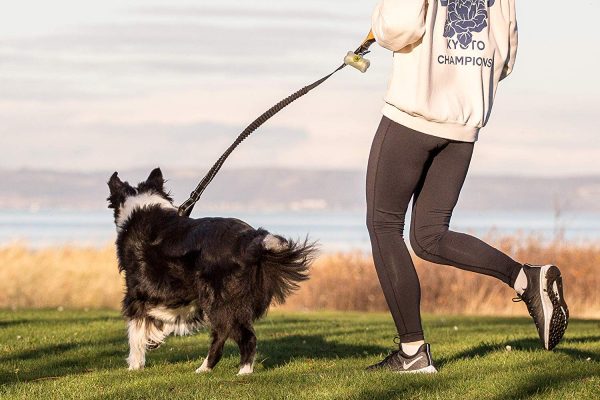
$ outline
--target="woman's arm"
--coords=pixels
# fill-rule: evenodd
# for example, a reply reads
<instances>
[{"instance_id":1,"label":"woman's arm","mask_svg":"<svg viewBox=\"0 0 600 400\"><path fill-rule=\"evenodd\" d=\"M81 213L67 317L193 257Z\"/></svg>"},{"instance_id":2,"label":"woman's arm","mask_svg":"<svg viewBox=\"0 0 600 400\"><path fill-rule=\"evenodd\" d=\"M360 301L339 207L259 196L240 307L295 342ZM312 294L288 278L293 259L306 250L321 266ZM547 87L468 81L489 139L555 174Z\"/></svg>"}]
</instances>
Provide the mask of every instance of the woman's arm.
<instances>
[{"instance_id":1,"label":"woman's arm","mask_svg":"<svg viewBox=\"0 0 600 400\"><path fill-rule=\"evenodd\" d=\"M372 17L372 30L377 42L383 47L393 51L398 51L418 41L422 37L425 32L425 19L427 7L427 0L382 0L377 6Z\"/></svg>"},{"instance_id":2,"label":"woman's arm","mask_svg":"<svg viewBox=\"0 0 600 400\"><path fill-rule=\"evenodd\" d=\"M510 24L509 53L509 57L506 63L500 79L504 79L512 72L515 62L517 53L518 43L518 29L516 17L516 8L514 3L511 3L510 20Z\"/></svg>"}]
</instances>

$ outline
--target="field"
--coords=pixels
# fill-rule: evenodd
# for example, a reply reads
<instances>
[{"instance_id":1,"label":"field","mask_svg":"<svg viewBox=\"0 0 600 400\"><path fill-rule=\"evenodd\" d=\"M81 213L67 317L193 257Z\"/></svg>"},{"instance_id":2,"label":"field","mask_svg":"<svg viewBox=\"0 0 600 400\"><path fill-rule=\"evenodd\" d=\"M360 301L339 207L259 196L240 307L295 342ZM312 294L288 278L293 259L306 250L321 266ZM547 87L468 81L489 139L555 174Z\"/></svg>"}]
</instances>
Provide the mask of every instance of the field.
<instances>
[{"instance_id":1,"label":"field","mask_svg":"<svg viewBox=\"0 0 600 400\"><path fill-rule=\"evenodd\" d=\"M543 242L533 237L487 238L498 247L522 262L556 263L562 268L567 302L574 318L560 347L551 353L540 349L534 326L521 303L511 303L513 291L491 278L415 260L421 282L425 327L440 373L435 376L399 376L392 373L365 373L364 367L380 359L393 348L394 329L369 254L354 252L322 255L313 266L310 279L284 306L273 309L267 318L258 324L259 354L255 375L237 378L238 350L229 344L223 361L210 376L193 374L207 351L208 337L205 332L188 338L169 338L166 344L149 354L147 369L138 373L127 372L124 359L127 353L125 325L117 311L122 294L123 276L118 273L113 245L100 249L69 246L41 249L16 244L0 247L0 311L0 346L0 398L162 399L166 398L241 399L517 399L529 398L571 399L600 398L600 243Z\"/></svg>"},{"instance_id":2,"label":"field","mask_svg":"<svg viewBox=\"0 0 600 400\"><path fill-rule=\"evenodd\" d=\"M251 376L237 377L238 350L228 343L224 358L212 374L200 375L193 373L207 350L208 336L203 331L192 337L169 338L163 346L149 354L147 368L139 372L128 372L125 367L126 346L124 322L115 311L0 311L0 397L9 399L62 399L66 398L93 399L115 398L124 399L462 399L470 398L485 399L600 399L600 320L573 320L562 344L552 353L541 350L531 321L525 318L453 317L426 316L425 326L440 373L432 376L400 376L389 372L367 373L363 367L378 360L394 346L391 340L394 334L390 317L384 314L316 312L306 313L275 311L256 326L259 342L256 373Z\"/></svg>"}]
</instances>

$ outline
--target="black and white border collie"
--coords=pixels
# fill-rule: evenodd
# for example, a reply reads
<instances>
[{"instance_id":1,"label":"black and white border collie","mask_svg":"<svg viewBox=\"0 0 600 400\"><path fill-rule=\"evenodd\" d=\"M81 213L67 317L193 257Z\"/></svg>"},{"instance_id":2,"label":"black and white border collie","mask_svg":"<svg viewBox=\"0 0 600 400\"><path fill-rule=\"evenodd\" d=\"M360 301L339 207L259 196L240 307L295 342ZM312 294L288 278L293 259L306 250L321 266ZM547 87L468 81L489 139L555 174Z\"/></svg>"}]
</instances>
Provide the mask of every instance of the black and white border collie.
<instances>
[{"instance_id":1,"label":"black and white border collie","mask_svg":"<svg viewBox=\"0 0 600 400\"><path fill-rule=\"evenodd\" d=\"M221 358L224 344L229 337L239 345L241 358L239 374L252 374L257 342L252 323L264 315L272 302L283 303L288 295L298 287L298 283L308 279L308 269L316 251L314 243L298 242L271 234L263 229L255 229L241 220L230 218L205 218L195 219L179 216L170 196L164 189L164 182L161 170L157 168L151 172L147 180L134 187L120 180L116 171L108 183L110 189L109 208L113 208L117 234L116 247L120 271L125 273L126 289L122 305L123 314L127 320L130 351L127 359L130 371L144 368L146 350L157 348L169 334L184 335L192 333L202 326L210 326L212 339L207 356L196 372L207 372L212 370Z\"/></svg>"}]
</instances>

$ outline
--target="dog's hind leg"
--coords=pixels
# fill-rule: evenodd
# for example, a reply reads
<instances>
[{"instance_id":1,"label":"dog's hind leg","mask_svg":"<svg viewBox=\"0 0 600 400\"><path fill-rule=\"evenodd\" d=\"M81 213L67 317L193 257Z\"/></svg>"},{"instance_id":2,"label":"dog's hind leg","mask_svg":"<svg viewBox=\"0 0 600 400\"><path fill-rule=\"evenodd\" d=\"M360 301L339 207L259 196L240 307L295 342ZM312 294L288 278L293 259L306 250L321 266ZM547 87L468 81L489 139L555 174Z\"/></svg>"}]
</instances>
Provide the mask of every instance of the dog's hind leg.
<instances>
[{"instance_id":1,"label":"dog's hind leg","mask_svg":"<svg viewBox=\"0 0 600 400\"><path fill-rule=\"evenodd\" d=\"M251 374L253 371L256 352L257 339L252 326L239 325L232 331L232 336L238 345L240 352L240 369L237 375L242 375Z\"/></svg>"},{"instance_id":2,"label":"dog's hind leg","mask_svg":"<svg viewBox=\"0 0 600 400\"><path fill-rule=\"evenodd\" d=\"M211 333L212 338L211 343L207 357L204 360L202 364L195 372L197 373L210 372L216 365L220 360L222 356L223 352L223 348L226 341L229 335L229 331L225 331L218 329L213 329Z\"/></svg>"}]
</instances>

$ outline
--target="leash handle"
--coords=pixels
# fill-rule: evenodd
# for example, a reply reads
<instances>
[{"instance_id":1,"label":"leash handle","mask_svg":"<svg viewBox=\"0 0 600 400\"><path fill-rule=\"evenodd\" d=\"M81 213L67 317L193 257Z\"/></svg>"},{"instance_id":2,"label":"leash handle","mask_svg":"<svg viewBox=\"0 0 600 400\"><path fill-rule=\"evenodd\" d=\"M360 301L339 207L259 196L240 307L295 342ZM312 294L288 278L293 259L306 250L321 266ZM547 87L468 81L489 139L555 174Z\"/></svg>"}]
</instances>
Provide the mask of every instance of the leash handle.
<instances>
[{"instance_id":1,"label":"leash handle","mask_svg":"<svg viewBox=\"0 0 600 400\"><path fill-rule=\"evenodd\" d=\"M376 40L372 31L370 31L366 38L360 46L353 52L349 51L344 59L344 63L351 66L355 68L363 73L365 73L371 65L369 60L363 57L369 53L369 48Z\"/></svg>"},{"instance_id":2,"label":"leash handle","mask_svg":"<svg viewBox=\"0 0 600 400\"><path fill-rule=\"evenodd\" d=\"M376 40L374 34L372 30L371 29L369 33L359 48L365 47L366 51L374 42L375 44Z\"/></svg>"}]
</instances>

